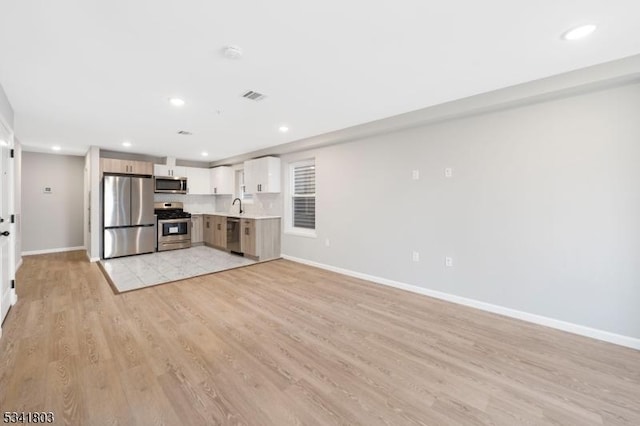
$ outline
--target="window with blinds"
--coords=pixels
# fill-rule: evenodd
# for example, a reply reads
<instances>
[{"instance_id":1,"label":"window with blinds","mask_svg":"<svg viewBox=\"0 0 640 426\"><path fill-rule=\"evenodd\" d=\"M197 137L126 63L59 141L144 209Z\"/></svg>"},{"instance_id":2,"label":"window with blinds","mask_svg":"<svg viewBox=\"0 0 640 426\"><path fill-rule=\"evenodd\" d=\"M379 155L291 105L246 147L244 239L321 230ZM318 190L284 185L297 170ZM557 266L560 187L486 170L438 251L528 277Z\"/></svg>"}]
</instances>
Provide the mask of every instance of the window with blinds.
<instances>
[{"instance_id":1,"label":"window with blinds","mask_svg":"<svg viewBox=\"0 0 640 426\"><path fill-rule=\"evenodd\" d=\"M291 164L291 189L292 227L299 228L314 230L315 228L316 211L315 207L316 195L315 168L315 163L312 159L305 161Z\"/></svg>"}]
</instances>

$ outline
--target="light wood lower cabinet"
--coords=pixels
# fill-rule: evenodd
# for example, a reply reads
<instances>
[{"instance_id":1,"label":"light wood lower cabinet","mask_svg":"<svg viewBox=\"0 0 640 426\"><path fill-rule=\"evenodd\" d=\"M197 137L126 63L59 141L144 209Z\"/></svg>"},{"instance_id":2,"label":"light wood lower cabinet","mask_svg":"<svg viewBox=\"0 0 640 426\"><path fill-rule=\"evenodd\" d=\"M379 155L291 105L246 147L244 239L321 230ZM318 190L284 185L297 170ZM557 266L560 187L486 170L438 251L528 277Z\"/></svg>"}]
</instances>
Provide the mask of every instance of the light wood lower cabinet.
<instances>
[{"instance_id":1,"label":"light wood lower cabinet","mask_svg":"<svg viewBox=\"0 0 640 426\"><path fill-rule=\"evenodd\" d=\"M213 228L214 226L213 235L213 246L217 248L223 249L227 249L227 220L226 216L213 216Z\"/></svg>"},{"instance_id":2,"label":"light wood lower cabinet","mask_svg":"<svg viewBox=\"0 0 640 426\"><path fill-rule=\"evenodd\" d=\"M250 219L242 218L240 224L240 240L241 250L246 256L259 261L279 258L281 248L280 235L281 222L280 218L260 219ZM203 237L205 245L223 250L227 250L227 217L218 215L203 215Z\"/></svg>"},{"instance_id":3,"label":"light wood lower cabinet","mask_svg":"<svg viewBox=\"0 0 640 426\"><path fill-rule=\"evenodd\" d=\"M243 219L241 221L241 249L245 256L251 257L257 260L263 260L274 259L280 257L280 226L281 222L280 218L264 219Z\"/></svg>"},{"instance_id":4,"label":"light wood lower cabinet","mask_svg":"<svg viewBox=\"0 0 640 426\"><path fill-rule=\"evenodd\" d=\"M214 246L214 216L210 215L203 215L203 235L204 243L209 246Z\"/></svg>"},{"instance_id":5,"label":"light wood lower cabinet","mask_svg":"<svg viewBox=\"0 0 640 426\"><path fill-rule=\"evenodd\" d=\"M191 241L194 245L203 243L204 239L203 219L203 215L192 215L191 220L191 226L192 224L191 233Z\"/></svg>"},{"instance_id":6,"label":"light wood lower cabinet","mask_svg":"<svg viewBox=\"0 0 640 426\"><path fill-rule=\"evenodd\" d=\"M204 243L208 246L226 250L227 246L226 223L226 216L212 215L204 215Z\"/></svg>"}]
</instances>

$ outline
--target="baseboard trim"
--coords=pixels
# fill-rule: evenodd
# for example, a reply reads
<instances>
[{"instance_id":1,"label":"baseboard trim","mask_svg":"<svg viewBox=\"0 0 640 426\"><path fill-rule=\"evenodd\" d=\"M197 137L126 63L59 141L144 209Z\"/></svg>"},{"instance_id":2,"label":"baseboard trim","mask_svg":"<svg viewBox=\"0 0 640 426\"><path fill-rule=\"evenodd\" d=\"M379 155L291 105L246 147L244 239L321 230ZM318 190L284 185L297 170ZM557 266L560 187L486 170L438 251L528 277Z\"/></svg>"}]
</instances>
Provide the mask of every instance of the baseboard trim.
<instances>
[{"instance_id":1,"label":"baseboard trim","mask_svg":"<svg viewBox=\"0 0 640 426\"><path fill-rule=\"evenodd\" d=\"M101 259L98 257L91 257L89 251L85 251L85 255L88 261L93 263L98 261Z\"/></svg>"},{"instance_id":2,"label":"baseboard trim","mask_svg":"<svg viewBox=\"0 0 640 426\"><path fill-rule=\"evenodd\" d=\"M72 251L85 250L85 246L77 246L75 247L68 247L48 249L40 250L24 251L21 253L23 257L24 256L36 255L53 253L64 252Z\"/></svg>"},{"instance_id":3,"label":"baseboard trim","mask_svg":"<svg viewBox=\"0 0 640 426\"><path fill-rule=\"evenodd\" d=\"M21 266L22 266L23 262L22 256L20 256L20 258L16 266L16 272L18 271Z\"/></svg>"},{"instance_id":4,"label":"baseboard trim","mask_svg":"<svg viewBox=\"0 0 640 426\"><path fill-rule=\"evenodd\" d=\"M634 349L640 350L640 339L622 335L556 319L509 308L425 288L388 279L349 270L317 262L282 254L282 258L299 263L320 268L345 275L396 288L431 297L466 306L545 326L552 328Z\"/></svg>"}]
</instances>

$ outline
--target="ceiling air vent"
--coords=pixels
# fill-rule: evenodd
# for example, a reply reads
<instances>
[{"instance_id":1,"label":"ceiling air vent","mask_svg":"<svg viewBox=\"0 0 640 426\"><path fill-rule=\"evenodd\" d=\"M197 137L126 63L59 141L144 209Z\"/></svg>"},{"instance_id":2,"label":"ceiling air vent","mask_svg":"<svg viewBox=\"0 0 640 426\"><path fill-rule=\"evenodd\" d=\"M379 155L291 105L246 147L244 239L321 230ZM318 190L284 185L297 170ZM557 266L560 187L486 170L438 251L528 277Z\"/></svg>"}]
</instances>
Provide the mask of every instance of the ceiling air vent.
<instances>
[{"instance_id":1,"label":"ceiling air vent","mask_svg":"<svg viewBox=\"0 0 640 426\"><path fill-rule=\"evenodd\" d=\"M263 99L267 96L266 95L253 91L249 90L241 96L249 100L258 101Z\"/></svg>"},{"instance_id":2,"label":"ceiling air vent","mask_svg":"<svg viewBox=\"0 0 640 426\"><path fill-rule=\"evenodd\" d=\"M177 133L177 134L182 135L192 135L192 132L191 132L184 130L179 130Z\"/></svg>"}]
</instances>

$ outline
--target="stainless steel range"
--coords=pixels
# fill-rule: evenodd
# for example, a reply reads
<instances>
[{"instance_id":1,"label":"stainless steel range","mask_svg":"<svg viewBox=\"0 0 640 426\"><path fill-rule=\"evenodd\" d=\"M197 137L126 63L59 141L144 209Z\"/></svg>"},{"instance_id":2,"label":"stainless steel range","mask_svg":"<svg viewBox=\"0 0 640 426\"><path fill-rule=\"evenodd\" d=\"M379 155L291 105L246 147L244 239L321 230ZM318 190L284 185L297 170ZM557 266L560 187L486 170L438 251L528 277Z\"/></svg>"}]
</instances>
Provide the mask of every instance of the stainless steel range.
<instances>
[{"instance_id":1,"label":"stainless steel range","mask_svg":"<svg viewBox=\"0 0 640 426\"><path fill-rule=\"evenodd\" d=\"M154 203L154 211L157 216L158 223L157 230L157 250L160 251L187 248L191 247L191 214L183 211L183 202L161 202L159 203Z\"/></svg>"}]
</instances>

